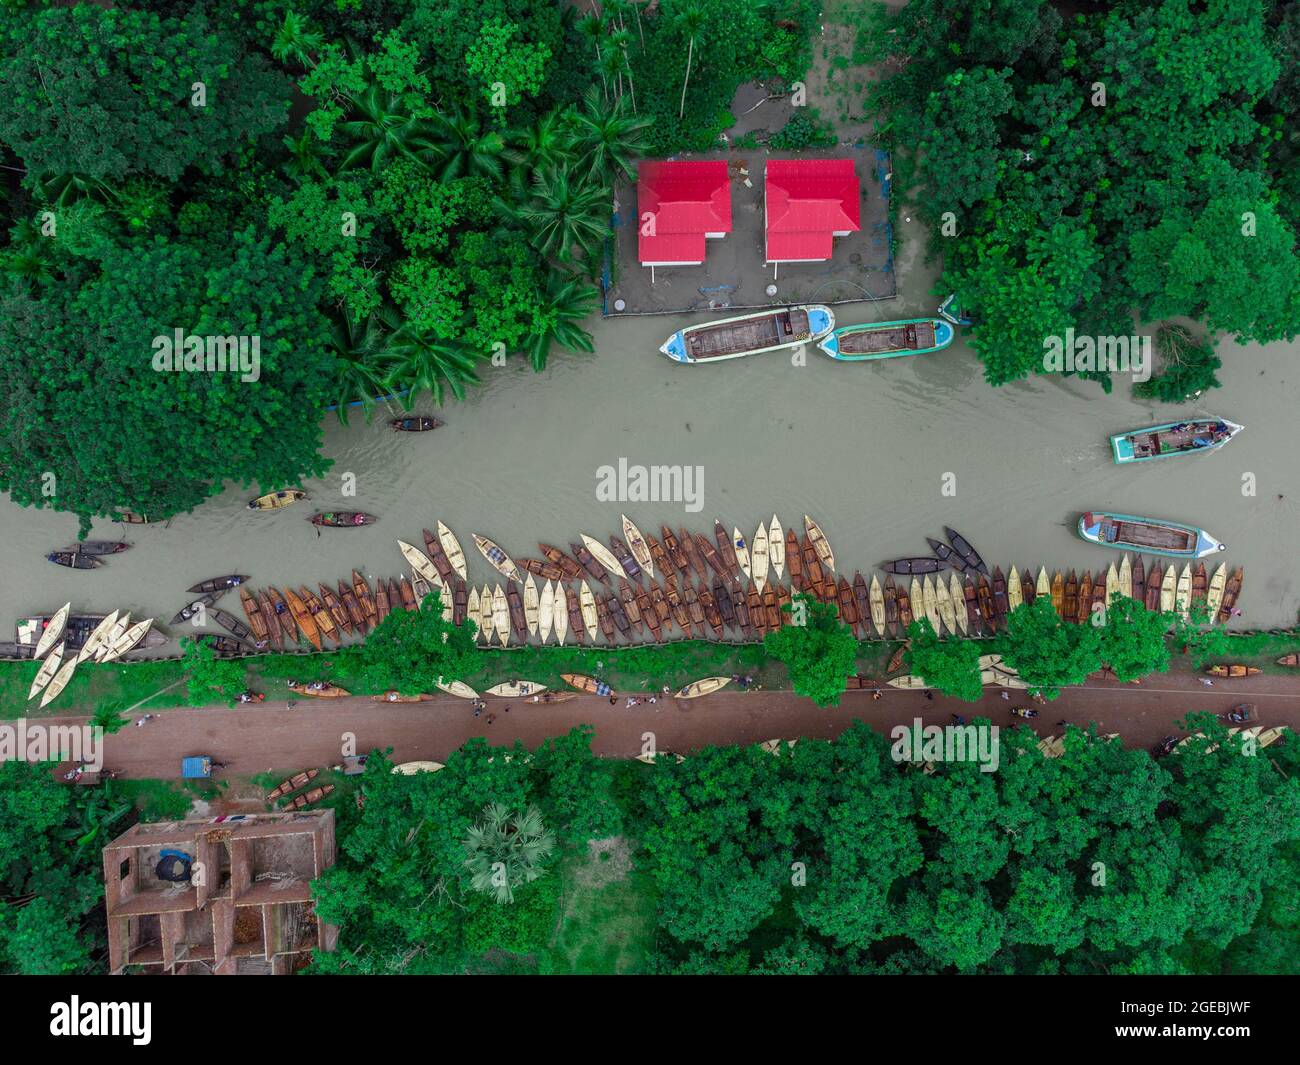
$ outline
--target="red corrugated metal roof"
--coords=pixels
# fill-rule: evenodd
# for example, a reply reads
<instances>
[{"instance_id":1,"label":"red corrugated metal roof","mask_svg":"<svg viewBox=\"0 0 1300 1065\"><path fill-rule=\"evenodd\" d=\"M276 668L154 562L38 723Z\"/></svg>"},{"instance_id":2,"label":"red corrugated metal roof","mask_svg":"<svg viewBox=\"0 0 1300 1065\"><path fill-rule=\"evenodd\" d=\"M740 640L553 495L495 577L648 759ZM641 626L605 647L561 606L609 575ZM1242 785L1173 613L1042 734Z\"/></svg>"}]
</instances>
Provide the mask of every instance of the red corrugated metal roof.
<instances>
[{"instance_id":1,"label":"red corrugated metal roof","mask_svg":"<svg viewBox=\"0 0 1300 1065\"><path fill-rule=\"evenodd\" d=\"M766 163L765 188L767 218L766 257L768 261L823 260L831 258L834 232L860 230L860 188L853 161L849 159L828 160L771 160Z\"/></svg>"},{"instance_id":2,"label":"red corrugated metal roof","mask_svg":"<svg viewBox=\"0 0 1300 1065\"><path fill-rule=\"evenodd\" d=\"M637 202L638 249L640 262L702 262L705 257L705 233L729 233L732 228L731 201L727 165L724 161L661 161L641 163L638 169ZM653 233L647 233L646 214L653 216Z\"/></svg>"}]
</instances>

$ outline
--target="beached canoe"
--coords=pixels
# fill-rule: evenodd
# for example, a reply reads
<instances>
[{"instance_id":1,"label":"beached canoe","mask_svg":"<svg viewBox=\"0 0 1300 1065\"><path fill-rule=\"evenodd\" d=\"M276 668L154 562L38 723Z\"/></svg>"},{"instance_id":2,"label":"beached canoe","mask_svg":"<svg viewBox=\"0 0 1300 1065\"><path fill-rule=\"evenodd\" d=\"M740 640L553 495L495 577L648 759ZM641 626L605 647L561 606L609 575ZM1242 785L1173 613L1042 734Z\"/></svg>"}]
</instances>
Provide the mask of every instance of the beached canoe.
<instances>
[{"instance_id":1,"label":"beached canoe","mask_svg":"<svg viewBox=\"0 0 1300 1065\"><path fill-rule=\"evenodd\" d=\"M85 661L98 653L103 642L112 630L119 616L119 611L114 611L100 620L82 645L78 655L78 662Z\"/></svg>"},{"instance_id":2,"label":"beached canoe","mask_svg":"<svg viewBox=\"0 0 1300 1065\"><path fill-rule=\"evenodd\" d=\"M516 563L493 541L476 533L472 535L475 545L483 556L501 574L513 582L522 583L522 578Z\"/></svg>"},{"instance_id":3,"label":"beached canoe","mask_svg":"<svg viewBox=\"0 0 1300 1065\"><path fill-rule=\"evenodd\" d=\"M1244 677L1256 675L1261 673L1261 668L1240 664L1211 665L1204 670L1206 674L1213 677L1238 679Z\"/></svg>"},{"instance_id":4,"label":"beached canoe","mask_svg":"<svg viewBox=\"0 0 1300 1065\"><path fill-rule=\"evenodd\" d=\"M1226 563L1220 563L1210 578L1207 591L1206 608L1210 623L1214 623L1221 607L1226 586L1227 574L1227 568Z\"/></svg>"},{"instance_id":5,"label":"beached canoe","mask_svg":"<svg viewBox=\"0 0 1300 1065\"><path fill-rule=\"evenodd\" d=\"M304 491L294 489L264 494L248 502L247 507L251 510L265 511L279 509L290 505L308 497Z\"/></svg>"},{"instance_id":6,"label":"beached canoe","mask_svg":"<svg viewBox=\"0 0 1300 1065\"><path fill-rule=\"evenodd\" d=\"M479 590L475 587L469 590L467 604L468 618L474 624L476 631L475 638L476 642L481 638L480 617L481 619Z\"/></svg>"},{"instance_id":7,"label":"beached canoe","mask_svg":"<svg viewBox=\"0 0 1300 1065\"><path fill-rule=\"evenodd\" d=\"M1159 562L1154 562L1146 582L1146 588L1144 604L1148 611L1159 611L1162 585L1162 570Z\"/></svg>"},{"instance_id":8,"label":"beached canoe","mask_svg":"<svg viewBox=\"0 0 1300 1065\"><path fill-rule=\"evenodd\" d=\"M530 635L537 636L539 627L540 601L537 586L532 574L529 574L525 580L523 598L523 606L527 631Z\"/></svg>"},{"instance_id":9,"label":"beached canoe","mask_svg":"<svg viewBox=\"0 0 1300 1065\"><path fill-rule=\"evenodd\" d=\"M654 576L653 558L646 539L638 528L626 514L622 514L621 519L624 536L628 546L633 556L649 578Z\"/></svg>"},{"instance_id":10,"label":"beached canoe","mask_svg":"<svg viewBox=\"0 0 1300 1065\"><path fill-rule=\"evenodd\" d=\"M153 623L151 618L136 623L128 628L108 646L99 662L108 663L118 659L133 649L144 640ZM246 633L248 630L241 625Z\"/></svg>"},{"instance_id":11,"label":"beached canoe","mask_svg":"<svg viewBox=\"0 0 1300 1065\"><path fill-rule=\"evenodd\" d=\"M462 580L467 580L467 573L465 557L460 544L454 533L443 523L439 519L437 526L439 542L447 559L453 570Z\"/></svg>"},{"instance_id":12,"label":"beached canoe","mask_svg":"<svg viewBox=\"0 0 1300 1065\"><path fill-rule=\"evenodd\" d=\"M846 326L836 329L819 344L820 349L832 358L841 361L867 361L930 353L943 349L953 341L955 331L950 323L941 318L904 320Z\"/></svg>"},{"instance_id":13,"label":"beached canoe","mask_svg":"<svg viewBox=\"0 0 1300 1065\"><path fill-rule=\"evenodd\" d=\"M497 583L493 589L491 597L492 605L492 618L493 630L503 646L508 646L510 638L510 619L509 604L505 592L500 583Z\"/></svg>"},{"instance_id":14,"label":"beached canoe","mask_svg":"<svg viewBox=\"0 0 1300 1065\"><path fill-rule=\"evenodd\" d=\"M1138 603L1145 603L1145 566L1141 555L1136 555L1132 568L1132 596Z\"/></svg>"},{"instance_id":15,"label":"beached canoe","mask_svg":"<svg viewBox=\"0 0 1300 1065\"><path fill-rule=\"evenodd\" d=\"M1172 565L1165 569L1163 578L1160 588L1160 608L1162 613L1171 613L1175 610L1177 594L1177 577L1175 569Z\"/></svg>"},{"instance_id":16,"label":"beached canoe","mask_svg":"<svg viewBox=\"0 0 1300 1065\"><path fill-rule=\"evenodd\" d=\"M477 692L467 684L459 680L445 681L444 677L439 677L435 684L438 689L453 696L473 700L479 697Z\"/></svg>"},{"instance_id":17,"label":"beached canoe","mask_svg":"<svg viewBox=\"0 0 1300 1065\"><path fill-rule=\"evenodd\" d=\"M283 808L287 811L299 810L317 802L331 794L337 787L333 784L328 784L313 788L294 797L287 802Z\"/></svg>"},{"instance_id":18,"label":"beached canoe","mask_svg":"<svg viewBox=\"0 0 1300 1065\"><path fill-rule=\"evenodd\" d=\"M936 634L941 636L944 632L944 624L939 605L938 595L934 580L930 575L926 575L922 585L922 603L925 616L930 622Z\"/></svg>"},{"instance_id":19,"label":"beached canoe","mask_svg":"<svg viewBox=\"0 0 1300 1065\"><path fill-rule=\"evenodd\" d=\"M1291 652L1276 659L1276 664L1286 667L1292 668L1296 668L1300 667L1300 653Z\"/></svg>"},{"instance_id":20,"label":"beached canoe","mask_svg":"<svg viewBox=\"0 0 1300 1065\"><path fill-rule=\"evenodd\" d=\"M265 798L269 802L287 795L302 788L320 773L320 769L314 768L299 773L283 781L268 793Z\"/></svg>"},{"instance_id":21,"label":"beached canoe","mask_svg":"<svg viewBox=\"0 0 1300 1065\"><path fill-rule=\"evenodd\" d=\"M1132 568L1129 556L1126 552L1122 558L1117 575L1117 593L1124 598L1133 598Z\"/></svg>"},{"instance_id":22,"label":"beached canoe","mask_svg":"<svg viewBox=\"0 0 1300 1065\"><path fill-rule=\"evenodd\" d=\"M44 708L57 697L66 688L78 664L77 658L69 656L45 688L39 705Z\"/></svg>"},{"instance_id":23,"label":"beached canoe","mask_svg":"<svg viewBox=\"0 0 1300 1065\"><path fill-rule=\"evenodd\" d=\"M768 538L770 559L772 568L775 572L778 580L783 580L786 557L786 544L784 538L785 534L777 515L775 513L769 525Z\"/></svg>"},{"instance_id":24,"label":"beached canoe","mask_svg":"<svg viewBox=\"0 0 1300 1065\"><path fill-rule=\"evenodd\" d=\"M522 643L526 643L528 635L527 621L520 592L513 583L508 583L506 587L506 596L510 621L514 637Z\"/></svg>"},{"instance_id":25,"label":"beached canoe","mask_svg":"<svg viewBox=\"0 0 1300 1065\"><path fill-rule=\"evenodd\" d=\"M487 694L499 697L510 698L519 698L531 696L546 691L548 686L525 680L513 680L500 683L486 689Z\"/></svg>"},{"instance_id":26,"label":"beached canoe","mask_svg":"<svg viewBox=\"0 0 1300 1065\"><path fill-rule=\"evenodd\" d=\"M480 594L480 607L478 619L479 633L486 645L490 645L495 637L495 600L491 587L485 583Z\"/></svg>"},{"instance_id":27,"label":"beached canoe","mask_svg":"<svg viewBox=\"0 0 1300 1065\"><path fill-rule=\"evenodd\" d=\"M1078 534L1089 542L1114 549L1142 551L1168 557L1187 558L1201 558L1227 548L1204 530L1177 522L1098 511L1083 513L1078 522Z\"/></svg>"},{"instance_id":28,"label":"beached canoe","mask_svg":"<svg viewBox=\"0 0 1300 1065\"><path fill-rule=\"evenodd\" d=\"M749 547L744 536L737 527L733 527L732 540L732 546L735 553L737 566L747 579L752 579L752 572Z\"/></svg>"},{"instance_id":29,"label":"beached canoe","mask_svg":"<svg viewBox=\"0 0 1300 1065\"><path fill-rule=\"evenodd\" d=\"M945 526L944 532L953 548L962 559L968 569L976 570L985 576L989 575L989 571L981 556L966 539L953 529Z\"/></svg>"},{"instance_id":30,"label":"beached canoe","mask_svg":"<svg viewBox=\"0 0 1300 1065\"><path fill-rule=\"evenodd\" d=\"M1236 603L1239 597L1244 577L1244 573L1242 567L1237 567L1227 580L1218 618L1220 623L1225 623L1233 617L1236 612Z\"/></svg>"},{"instance_id":31,"label":"beached canoe","mask_svg":"<svg viewBox=\"0 0 1300 1065\"><path fill-rule=\"evenodd\" d=\"M561 678L567 683L578 690L601 696L611 697L614 693L610 686L589 676L572 673L563 673Z\"/></svg>"},{"instance_id":32,"label":"beached canoe","mask_svg":"<svg viewBox=\"0 0 1300 1065\"><path fill-rule=\"evenodd\" d=\"M1178 577L1175 598L1175 610L1184 621L1188 620L1190 616L1192 581L1192 574L1190 564L1185 563Z\"/></svg>"},{"instance_id":33,"label":"beached canoe","mask_svg":"<svg viewBox=\"0 0 1300 1065\"><path fill-rule=\"evenodd\" d=\"M538 603L538 635L541 643L547 644L554 626L555 618L555 585L553 581L547 580L544 584L540 593Z\"/></svg>"},{"instance_id":34,"label":"beached canoe","mask_svg":"<svg viewBox=\"0 0 1300 1065\"><path fill-rule=\"evenodd\" d=\"M558 583L554 587L553 606L553 627L557 643L563 647L568 633L568 609L567 596L564 586Z\"/></svg>"},{"instance_id":35,"label":"beached canoe","mask_svg":"<svg viewBox=\"0 0 1300 1065\"><path fill-rule=\"evenodd\" d=\"M1244 427L1224 419L1209 417L1150 426L1111 436L1110 440L1115 464L1125 464L1209 452L1221 448L1233 439Z\"/></svg>"},{"instance_id":36,"label":"beached canoe","mask_svg":"<svg viewBox=\"0 0 1300 1065\"><path fill-rule=\"evenodd\" d=\"M426 416L409 416L390 420L389 424L394 431L411 432L426 432L441 427L444 423L437 418Z\"/></svg>"},{"instance_id":37,"label":"beached canoe","mask_svg":"<svg viewBox=\"0 0 1300 1065\"><path fill-rule=\"evenodd\" d=\"M760 311L688 327L673 334L660 347L661 352L678 363L711 363L790 347L809 342L817 343L835 328L835 315L829 307L822 305L801 305L780 309Z\"/></svg>"},{"instance_id":38,"label":"beached canoe","mask_svg":"<svg viewBox=\"0 0 1300 1065\"><path fill-rule=\"evenodd\" d=\"M911 690L918 690L930 687L921 676L912 674L905 674L900 676L887 680L888 685L895 688Z\"/></svg>"},{"instance_id":39,"label":"beached canoe","mask_svg":"<svg viewBox=\"0 0 1300 1065\"><path fill-rule=\"evenodd\" d=\"M1017 567L1013 564L1007 578L1007 592L1008 602L1007 606L1008 612L1014 612L1024 601L1024 588L1021 575Z\"/></svg>"},{"instance_id":40,"label":"beached canoe","mask_svg":"<svg viewBox=\"0 0 1300 1065\"><path fill-rule=\"evenodd\" d=\"M769 543L766 526L761 522L755 533L754 538L750 545L750 562L752 577L756 586L761 592L766 584L770 560Z\"/></svg>"},{"instance_id":41,"label":"beached canoe","mask_svg":"<svg viewBox=\"0 0 1300 1065\"><path fill-rule=\"evenodd\" d=\"M961 579L956 572L949 573L949 592L956 628L952 630L954 634L967 635L969 631L969 620L966 609L963 584Z\"/></svg>"},{"instance_id":42,"label":"beached canoe","mask_svg":"<svg viewBox=\"0 0 1300 1065\"><path fill-rule=\"evenodd\" d=\"M34 698L51 680L62 665L66 645L64 641L58 644L49 654L40 667L29 689L28 701Z\"/></svg>"},{"instance_id":43,"label":"beached canoe","mask_svg":"<svg viewBox=\"0 0 1300 1065\"><path fill-rule=\"evenodd\" d=\"M1050 594L1050 598L1054 609L1058 615L1064 617L1064 578L1058 569L1052 578Z\"/></svg>"},{"instance_id":44,"label":"beached canoe","mask_svg":"<svg viewBox=\"0 0 1300 1065\"><path fill-rule=\"evenodd\" d=\"M805 526L808 537L812 543L818 557L823 565L831 571L835 571L834 555L828 540L817 522L805 514Z\"/></svg>"},{"instance_id":45,"label":"beached canoe","mask_svg":"<svg viewBox=\"0 0 1300 1065\"><path fill-rule=\"evenodd\" d=\"M289 690L296 694L312 698L342 698L350 696L350 692L340 686L325 682L314 682L306 683L290 680L286 682Z\"/></svg>"},{"instance_id":46,"label":"beached canoe","mask_svg":"<svg viewBox=\"0 0 1300 1065\"><path fill-rule=\"evenodd\" d=\"M730 677L715 676L701 679L690 683L677 690L674 694L675 698L692 699L713 693L727 686L731 681Z\"/></svg>"},{"instance_id":47,"label":"beached canoe","mask_svg":"<svg viewBox=\"0 0 1300 1065\"><path fill-rule=\"evenodd\" d=\"M37 643L33 653L33 659L40 659L58 642L63 635L69 617L71 604L68 602L58 609L46 625Z\"/></svg>"}]
</instances>

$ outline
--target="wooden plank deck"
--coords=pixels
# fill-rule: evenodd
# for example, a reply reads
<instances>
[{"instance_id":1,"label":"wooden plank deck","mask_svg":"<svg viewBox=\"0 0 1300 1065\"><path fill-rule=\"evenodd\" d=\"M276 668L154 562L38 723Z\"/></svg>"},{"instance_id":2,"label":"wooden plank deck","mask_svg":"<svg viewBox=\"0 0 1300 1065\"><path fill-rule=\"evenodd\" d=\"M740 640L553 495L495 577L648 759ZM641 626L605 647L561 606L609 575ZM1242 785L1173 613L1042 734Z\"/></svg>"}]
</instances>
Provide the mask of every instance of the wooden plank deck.
<instances>
[{"instance_id":1,"label":"wooden plank deck","mask_svg":"<svg viewBox=\"0 0 1300 1065\"><path fill-rule=\"evenodd\" d=\"M1112 544L1117 543L1128 544L1138 548L1180 551L1188 551L1194 547L1197 539L1194 533L1168 527L1141 523L1103 521L1102 534L1104 542ZM1110 535L1111 530L1115 530L1115 536Z\"/></svg>"},{"instance_id":2,"label":"wooden plank deck","mask_svg":"<svg viewBox=\"0 0 1300 1065\"><path fill-rule=\"evenodd\" d=\"M1134 448L1134 458L1150 457L1161 454L1171 454L1193 449L1193 439L1199 436L1212 436L1213 421L1192 422L1190 429L1174 430L1131 434L1128 438Z\"/></svg>"},{"instance_id":3,"label":"wooden plank deck","mask_svg":"<svg viewBox=\"0 0 1300 1065\"><path fill-rule=\"evenodd\" d=\"M695 328L686 335L688 352L692 359L707 359L770 347L790 341L809 332L808 316L805 311L781 312L756 316L739 321Z\"/></svg>"},{"instance_id":4,"label":"wooden plank deck","mask_svg":"<svg viewBox=\"0 0 1300 1065\"><path fill-rule=\"evenodd\" d=\"M913 324L842 334L839 339L840 352L851 354L878 354L899 351L931 349L935 343L935 332L932 323Z\"/></svg>"}]
</instances>

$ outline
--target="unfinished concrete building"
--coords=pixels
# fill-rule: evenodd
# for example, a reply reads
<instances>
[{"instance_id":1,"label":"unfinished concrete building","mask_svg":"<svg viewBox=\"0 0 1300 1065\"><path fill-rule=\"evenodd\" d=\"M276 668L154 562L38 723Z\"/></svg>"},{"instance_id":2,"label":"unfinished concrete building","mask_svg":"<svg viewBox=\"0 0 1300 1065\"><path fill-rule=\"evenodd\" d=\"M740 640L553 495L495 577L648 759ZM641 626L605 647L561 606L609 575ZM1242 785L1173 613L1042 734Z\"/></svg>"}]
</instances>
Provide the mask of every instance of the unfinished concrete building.
<instances>
[{"instance_id":1,"label":"unfinished concrete building","mask_svg":"<svg viewBox=\"0 0 1300 1065\"><path fill-rule=\"evenodd\" d=\"M309 883L335 862L335 823L332 809L135 825L103 849L110 965L111 973L198 975L291 974L309 963L312 949L334 950L338 929L317 920Z\"/></svg>"}]
</instances>

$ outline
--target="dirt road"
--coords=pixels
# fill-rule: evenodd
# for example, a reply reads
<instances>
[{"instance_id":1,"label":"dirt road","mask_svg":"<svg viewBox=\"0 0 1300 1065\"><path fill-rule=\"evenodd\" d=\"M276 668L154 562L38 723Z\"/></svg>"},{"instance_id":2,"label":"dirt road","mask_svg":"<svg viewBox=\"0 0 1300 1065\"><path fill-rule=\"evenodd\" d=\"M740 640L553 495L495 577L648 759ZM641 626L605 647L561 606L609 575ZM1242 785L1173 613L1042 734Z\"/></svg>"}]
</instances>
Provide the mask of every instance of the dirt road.
<instances>
[{"instance_id":1,"label":"dirt road","mask_svg":"<svg viewBox=\"0 0 1300 1065\"><path fill-rule=\"evenodd\" d=\"M684 752L709 744L756 743L772 738L833 737L859 717L882 732L920 717L925 723L948 724L952 714L989 717L996 725L1012 725L1011 706L1031 705L1023 692L1010 691L1007 701L993 688L978 705L912 691L886 689L883 698L874 702L869 691L845 692L840 707L824 710L788 692L724 692L692 701L663 698L628 709L624 695L615 704L587 695L553 706L489 697L487 710L477 719L469 702L444 695L422 704L382 704L361 698L315 702L301 698L293 710L280 701L233 709L222 707L162 711L144 726L130 725L106 739L105 765L127 777L175 778L183 755L207 754L228 763L230 777L337 762L347 734L354 735L358 752L392 745L394 760L442 759L471 737L482 735L496 745L520 740L529 748L585 722L595 726L594 751L605 756L634 757L652 742L654 749ZM1138 687L1102 680L1066 690L1056 702L1040 706L1041 717L1031 723L1040 737L1060 733L1059 720L1082 726L1095 720L1103 733L1118 732L1129 746L1148 746L1177 731L1174 721L1190 710L1225 711L1238 701L1255 702L1265 727L1285 724L1300 731L1300 678L1261 676L1205 687L1191 674L1154 675ZM59 718L59 723L83 723L85 718Z\"/></svg>"}]
</instances>

